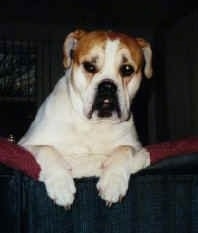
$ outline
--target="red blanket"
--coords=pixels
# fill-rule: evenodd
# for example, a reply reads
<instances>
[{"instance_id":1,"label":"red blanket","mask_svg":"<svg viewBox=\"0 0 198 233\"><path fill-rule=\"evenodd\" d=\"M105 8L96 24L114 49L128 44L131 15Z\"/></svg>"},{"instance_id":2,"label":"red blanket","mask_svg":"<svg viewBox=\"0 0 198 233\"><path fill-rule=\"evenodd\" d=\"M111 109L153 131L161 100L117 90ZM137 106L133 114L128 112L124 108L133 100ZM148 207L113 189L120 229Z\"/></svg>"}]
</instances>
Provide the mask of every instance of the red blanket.
<instances>
[{"instance_id":1,"label":"red blanket","mask_svg":"<svg viewBox=\"0 0 198 233\"><path fill-rule=\"evenodd\" d=\"M39 174L40 172L40 168L31 153L26 150L20 146L16 144L10 142L4 138L0 138L0 163L12 168L19 170L23 172L27 175L33 178L38 179ZM185 138L180 140L167 142L156 144L146 146L146 147L150 153L151 165L163 159L174 156L178 156L184 154L198 152L198 137L191 137Z\"/></svg>"}]
</instances>

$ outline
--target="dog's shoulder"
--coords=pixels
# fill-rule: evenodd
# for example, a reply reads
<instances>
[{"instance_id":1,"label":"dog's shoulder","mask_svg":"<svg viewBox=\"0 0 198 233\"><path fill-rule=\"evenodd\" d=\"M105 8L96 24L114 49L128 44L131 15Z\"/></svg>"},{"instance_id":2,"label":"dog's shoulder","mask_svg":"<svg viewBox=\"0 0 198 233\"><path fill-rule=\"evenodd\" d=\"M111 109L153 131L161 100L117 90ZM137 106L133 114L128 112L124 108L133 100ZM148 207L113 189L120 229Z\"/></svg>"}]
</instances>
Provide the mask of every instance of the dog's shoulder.
<instances>
[{"instance_id":1,"label":"dog's shoulder","mask_svg":"<svg viewBox=\"0 0 198 233\"><path fill-rule=\"evenodd\" d=\"M41 116L51 115L53 112L53 115L56 115L56 113L59 115L64 114L64 111L70 106L69 102L70 98L68 98L68 93L67 76L65 75L59 79L51 92L45 100L41 105L38 111L37 115L43 115ZM42 112L41 114L39 113Z\"/></svg>"},{"instance_id":2,"label":"dog's shoulder","mask_svg":"<svg viewBox=\"0 0 198 233\"><path fill-rule=\"evenodd\" d=\"M64 76L63 77L59 79L52 91L48 96L43 102L39 108L34 119L26 133L21 139L18 143L24 145L28 144L32 144L47 143L49 141L53 140L53 139L64 126L63 121L67 119L70 105L67 90L67 78L68 77Z\"/></svg>"}]
</instances>

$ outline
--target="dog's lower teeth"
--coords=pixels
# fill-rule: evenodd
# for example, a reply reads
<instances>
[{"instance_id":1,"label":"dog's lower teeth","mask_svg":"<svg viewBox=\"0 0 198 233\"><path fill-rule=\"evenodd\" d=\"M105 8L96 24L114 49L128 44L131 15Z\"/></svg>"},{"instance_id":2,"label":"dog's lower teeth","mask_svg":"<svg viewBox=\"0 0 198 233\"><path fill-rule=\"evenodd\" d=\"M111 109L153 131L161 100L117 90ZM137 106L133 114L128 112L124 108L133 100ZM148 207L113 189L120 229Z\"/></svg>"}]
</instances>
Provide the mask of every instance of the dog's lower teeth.
<instances>
[{"instance_id":1,"label":"dog's lower teeth","mask_svg":"<svg viewBox=\"0 0 198 233\"><path fill-rule=\"evenodd\" d=\"M104 99L103 103L105 104L109 104L110 102L110 100L108 99Z\"/></svg>"}]
</instances>

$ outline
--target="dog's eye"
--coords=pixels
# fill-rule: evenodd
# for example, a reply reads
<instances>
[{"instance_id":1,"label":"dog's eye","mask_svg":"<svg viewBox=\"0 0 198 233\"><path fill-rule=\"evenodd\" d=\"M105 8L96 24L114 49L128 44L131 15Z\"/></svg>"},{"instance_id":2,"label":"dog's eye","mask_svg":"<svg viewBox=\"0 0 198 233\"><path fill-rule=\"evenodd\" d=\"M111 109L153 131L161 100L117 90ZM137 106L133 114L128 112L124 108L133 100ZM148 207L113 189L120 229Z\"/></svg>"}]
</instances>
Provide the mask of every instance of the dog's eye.
<instances>
[{"instance_id":1,"label":"dog's eye","mask_svg":"<svg viewBox=\"0 0 198 233\"><path fill-rule=\"evenodd\" d=\"M129 76L134 72L134 69L131 65L125 64L121 66L120 69L120 73L122 77Z\"/></svg>"},{"instance_id":2,"label":"dog's eye","mask_svg":"<svg viewBox=\"0 0 198 233\"><path fill-rule=\"evenodd\" d=\"M92 73L96 73L97 71L97 70L96 66L89 62L84 62L83 65L84 68L87 72Z\"/></svg>"}]
</instances>

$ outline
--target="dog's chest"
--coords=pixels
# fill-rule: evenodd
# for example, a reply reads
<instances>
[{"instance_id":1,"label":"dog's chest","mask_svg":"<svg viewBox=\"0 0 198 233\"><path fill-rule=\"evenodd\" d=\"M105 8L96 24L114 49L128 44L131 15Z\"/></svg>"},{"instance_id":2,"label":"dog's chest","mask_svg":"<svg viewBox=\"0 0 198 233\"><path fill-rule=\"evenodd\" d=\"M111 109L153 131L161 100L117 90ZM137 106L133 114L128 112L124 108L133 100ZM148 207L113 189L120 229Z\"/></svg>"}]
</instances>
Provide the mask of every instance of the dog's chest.
<instances>
[{"instance_id":1,"label":"dog's chest","mask_svg":"<svg viewBox=\"0 0 198 233\"><path fill-rule=\"evenodd\" d=\"M108 126L102 125L84 125L86 124L78 126L79 125L70 125L67 130L67 134L65 138L64 139L64 147L65 153L80 154L105 154L109 153L114 146L114 142L116 139L116 134L115 129L111 129L113 128Z\"/></svg>"},{"instance_id":2,"label":"dog's chest","mask_svg":"<svg viewBox=\"0 0 198 233\"><path fill-rule=\"evenodd\" d=\"M67 162L71 165L72 169L72 176L77 178L84 176L84 177L91 176L100 176L101 172L101 167L103 162L109 155L114 146L113 145L113 138L110 132L105 132L103 128L93 127L81 127L79 128L75 126L70 126L69 131L68 129L67 135L57 147L57 148L61 153Z\"/></svg>"}]
</instances>

